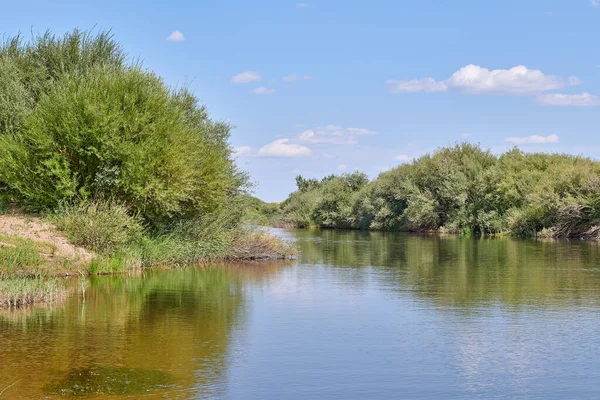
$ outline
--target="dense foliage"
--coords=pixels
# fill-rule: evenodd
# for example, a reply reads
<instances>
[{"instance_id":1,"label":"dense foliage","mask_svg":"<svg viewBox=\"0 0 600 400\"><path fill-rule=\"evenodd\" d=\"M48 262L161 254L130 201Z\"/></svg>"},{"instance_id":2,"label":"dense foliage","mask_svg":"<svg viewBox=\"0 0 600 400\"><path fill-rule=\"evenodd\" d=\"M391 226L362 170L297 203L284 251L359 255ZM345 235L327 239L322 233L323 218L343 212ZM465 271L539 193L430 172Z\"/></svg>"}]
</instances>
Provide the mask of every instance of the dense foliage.
<instances>
[{"instance_id":1,"label":"dense foliage","mask_svg":"<svg viewBox=\"0 0 600 400\"><path fill-rule=\"evenodd\" d=\"M242 206L245 211L243 219L246 223L252 225L267 226L274 225L277 221L280 215L280 203L268 203L263 201L256 197L250 195L242 196Z\"/></svg>"},{"instance_id":2,"label":"dense foliage","mask_svg":"<svg viewBox=\"0 0 600 400\"><path fill-rule=\"evenodd\" d=\"M519 236L546 236L597 239L600 234L600 163L586 158L561 154L525 153L515 148L497 157L475 145L464 143L451 147L447 147L381 174L373 182L368 182L364 174L358 173L327 177L321 180L297 178L298 189L282 205L283 219L298 227L315 226L331 228L419 231L440 231L473 234L497 234L508 233Z\"/></svg>"},{"instance_id":3,"label":"dense foliage","mask_svg":"<svg viewBox=\"0 0 600 400\"><path fill-rule=\"evenodd\" d=\"M92 33L75 30L62 36L47 33L25 42L20 36L7 38L0 46L0 208L6 209L8 204L48 216L72 242L95 252L97 257L90 268L91 272L113 272L130 267L160 264L178 264L216 258L239 257L239 248L250 258L253 241L258 236L241 228L247 203L248 177L235 164L229 143L230 125L212 119L191 93L185 89L173 90L153 73L130 61L109 32ZM261 257L272 242L264 235L258 240Z\"/></svg>"},{"instance_id":4,"label":"dense foliage","mask_svg":"<svg viewBox=\"0 0 600 400\"><path fill-rule=\"evenodd\" d=\"M156 223L165 219L196 217L216 210L239 192L246 177L236 169L228 142L229 126L210 120L206 111L188 91L171 91L159 78L135 65L127 65L122 51L106 32L96 36L76 31L59 38L47 34L24 44L17 38L7 41L0 50L0 74L3 78L0 88L0 121L0 180L19 203L35 211L56 209L61 203L75 200L108 199L121 202L147 222Z\"/></svg>"}]
</instances>

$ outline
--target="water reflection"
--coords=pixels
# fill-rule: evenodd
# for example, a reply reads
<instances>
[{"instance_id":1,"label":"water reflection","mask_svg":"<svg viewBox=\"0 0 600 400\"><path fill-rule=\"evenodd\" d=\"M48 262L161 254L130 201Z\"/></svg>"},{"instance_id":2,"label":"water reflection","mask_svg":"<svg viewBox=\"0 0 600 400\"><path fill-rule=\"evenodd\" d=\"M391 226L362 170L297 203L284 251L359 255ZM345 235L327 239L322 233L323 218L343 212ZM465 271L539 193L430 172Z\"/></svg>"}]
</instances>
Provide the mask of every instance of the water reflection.
<instances>
[{"instance_id":1,"label":"water reflection","mask_svg":"<svg viewBox=\"0 0 600 400\"><path fill-rule=\"evenodd\" d=\"M172 376L177 384L158 391L170 398L188 398L192 395L218 395L219 382L226 370L226 356L231 333L244 324L244 299L242 287L243 280L259 280L276 271L281 265L267 265L264 269L236 267L212 267L150 272L139 276L98 277L91 279L84 300L78 295L67 300L63 306L29 310L18 310L0 313L0 390L21 378L20 382L10 389L10 398L41 398L44 394L53 397L48 382L59 382L60 390L68 386L75 376L81 376L81 371L96 371L86 377L102 375L98 372L112 372L99 381L117 379L114 371L150 371L146 374L133 373L121 374L131 380L136 377L146 380L128 386L139 388L149 382L147 376ZM95 391L107 395L120 393L107 391L109 387L100 387ZM90 393L94 393L94 383L89 383Z\"/></svg>"},{"instance_id":2,"label":"water reflection","mask_svg":"<svg viewBox=\"0 0 600 400\"><path fill-rule=\"evenodd\" d=\"M507 397L572 398L599 398L600 360L598 311L600 307L600 247L593 243L544 242L341 231L303 231L291 231L301 251L298 261L152 271L136 276L97 277L90 280L84 299L79 292L59 306L0 313L0 391L12 384L4 398L57 398L77 394L95 398L117 398L147 395L163 398L325 399L400 398L503 398ZM77 288L77 278L70 283Z\"/></svg>"},{"instance_id":3,"label":"water reflection","mask_svg":"<svg viewBox=\"0 0 600 400\"><path fill-rule=\"evenodd\" d=\"M554 304L558 306L577 304L597 305L600 291L600 246L595 242L521 241L504 238L500 239L487 238L481 239L466 238L458 236L433 236L374 232L297 230L296 234L299 239L302 263L325 264L340 267L377 267L377 274L372 274L368 269L358 268L348 281L352 284L375 277L381 285L391 290L412 291L422 297L442 305L455 306L465 306L497 302L513 306Z\"/></svg>"}]
</instances>

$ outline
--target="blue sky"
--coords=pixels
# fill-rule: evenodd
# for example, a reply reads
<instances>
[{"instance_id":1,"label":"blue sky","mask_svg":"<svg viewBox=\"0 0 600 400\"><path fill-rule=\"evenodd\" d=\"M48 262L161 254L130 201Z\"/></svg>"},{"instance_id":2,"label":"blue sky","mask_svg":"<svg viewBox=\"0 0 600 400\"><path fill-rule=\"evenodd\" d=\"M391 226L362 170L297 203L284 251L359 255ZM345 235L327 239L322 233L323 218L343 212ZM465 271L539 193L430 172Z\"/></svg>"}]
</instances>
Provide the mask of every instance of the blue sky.
<instances>
[{"instance_id":1,"label":"blue sky","mask_svg":"<svg viewBox=\"0 0 600 400\"><path fill-rule=\"evenodd\" d=\"M111 29L130 55L142 59L146 67L157 72L172 86L189 85L215 118L234 124L231 141L238 150L238 164L250 173L256 184L255 194L267 201L283 200L295 187L294 176L318 177L360 169L375 177L382 171L442 146L468 139L498 153L516 145L527 151L564 152L600 158L600 0L488 1L477 0L345 1L126 1L43 1L3 2L0 25L5 34L40 32L50 29L59 34L77 27Z\"/></svg>"}]
</instances>

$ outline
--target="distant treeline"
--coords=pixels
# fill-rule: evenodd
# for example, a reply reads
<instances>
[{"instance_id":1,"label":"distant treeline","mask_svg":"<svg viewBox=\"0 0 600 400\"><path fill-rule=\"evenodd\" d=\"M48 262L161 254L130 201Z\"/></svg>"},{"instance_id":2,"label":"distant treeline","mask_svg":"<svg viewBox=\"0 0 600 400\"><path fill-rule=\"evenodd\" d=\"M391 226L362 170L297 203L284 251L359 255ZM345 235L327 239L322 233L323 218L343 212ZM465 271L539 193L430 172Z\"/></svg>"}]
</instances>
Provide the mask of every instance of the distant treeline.
<instances>
[{"instance_id":1,"label":"distant treeline","mask_svg":"<svg viewBox=\"0 0 600 400\"><path fill-rule=\"evenodd\" d=\"M309 227L401 231L434 231L469 234L509 234L522 237L543 236L547 237L596 239L600 238L600 163L587 158L563 154L525 153L515 148L499 156L470 143L462 143L451 147L445 147L381 174L371 182L364 173L358 172L337 176L331 175L319 180L296 177L297 189L281 204L281 222L298 227Z\"/></svg>"}]
</instances>

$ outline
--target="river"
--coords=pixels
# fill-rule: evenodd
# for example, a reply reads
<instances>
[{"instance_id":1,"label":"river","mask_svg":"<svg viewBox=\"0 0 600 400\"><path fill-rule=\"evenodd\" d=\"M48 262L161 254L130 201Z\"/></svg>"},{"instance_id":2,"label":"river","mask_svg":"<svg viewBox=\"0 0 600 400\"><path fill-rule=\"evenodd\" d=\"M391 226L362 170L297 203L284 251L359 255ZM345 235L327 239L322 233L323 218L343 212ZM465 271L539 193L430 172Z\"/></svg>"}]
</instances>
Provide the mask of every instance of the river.
<instances>
[{"instance_id":1,"label":"river","mask_svg":"<svg viewBox=\"0 0 600 400\"><path fill-rule=\"evenodd\" d=\"M294 230L282 233L297 241L300 253L296 261L149 271L133 275L90 278L84 296L79 292L58 305L0 313L0 392L7 387L1 398L14 399L63 398L75 395L87 398L252 399L297 399L600 398L600 247L597 243L536 241L345 231Z\"/></svg>"}]
</instances>

